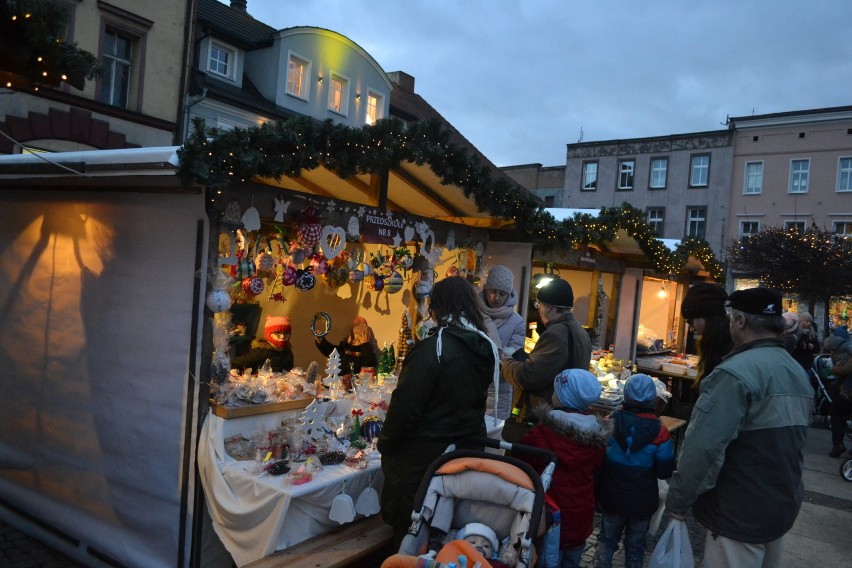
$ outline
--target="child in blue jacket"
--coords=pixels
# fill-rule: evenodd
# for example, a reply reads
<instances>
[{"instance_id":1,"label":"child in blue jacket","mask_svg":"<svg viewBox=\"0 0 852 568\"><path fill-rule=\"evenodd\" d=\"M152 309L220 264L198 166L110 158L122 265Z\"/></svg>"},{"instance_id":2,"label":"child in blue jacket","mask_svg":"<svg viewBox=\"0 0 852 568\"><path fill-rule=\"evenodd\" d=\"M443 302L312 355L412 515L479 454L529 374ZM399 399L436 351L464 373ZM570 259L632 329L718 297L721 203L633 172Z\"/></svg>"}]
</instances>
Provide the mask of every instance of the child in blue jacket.
<instances>
[{"instance_id":1,"label":"child in blue jacket","mask_svg":"<svg viewBox=\"0 0 852 568\"><path fill-rule=\"evenodd\" d=\"M635 374L628 379L624 388L624 403L622 408L611 415L610 420L614 422L614 432L609 441L601 473L598 503L601 509L601 523L595 560L595 568L610 568L619 542L624 533L625 568L642 567L646 546L646 536L652 517L659 505L658 479L670 478L675 466L674 446L669 432L653 411L656 398L656 388L652 378L644 374Z\"/></svg>"}]
</instances>

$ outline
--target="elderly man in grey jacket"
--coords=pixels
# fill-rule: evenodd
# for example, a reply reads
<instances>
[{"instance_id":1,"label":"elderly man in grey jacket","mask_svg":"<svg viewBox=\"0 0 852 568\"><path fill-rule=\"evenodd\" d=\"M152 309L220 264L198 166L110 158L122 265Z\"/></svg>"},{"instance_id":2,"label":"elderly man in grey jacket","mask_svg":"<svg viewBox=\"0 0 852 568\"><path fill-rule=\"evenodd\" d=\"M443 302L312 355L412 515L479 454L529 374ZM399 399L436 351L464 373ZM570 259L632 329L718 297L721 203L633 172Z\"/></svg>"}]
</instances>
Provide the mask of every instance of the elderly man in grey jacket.
<instances>
[{"instance_id":1,"label":"elderly man in grey jacket","mask_svg":"<svg viewBox=\"0 0 852 568\"><path fill-rule=\"evenodd\" d=\"M784 331L781 294L763 287L732 292L726 304L730 311L730 327L734 349L702 382L667 498L666 508L674 518L683 519L690 507L695 518L707 529L703 565L713 567L780 567L782 539L797 517L803 496L803 450L809 424L813 393L804 370L785 349L781 335Z\"/></svg>"}]
</instances>

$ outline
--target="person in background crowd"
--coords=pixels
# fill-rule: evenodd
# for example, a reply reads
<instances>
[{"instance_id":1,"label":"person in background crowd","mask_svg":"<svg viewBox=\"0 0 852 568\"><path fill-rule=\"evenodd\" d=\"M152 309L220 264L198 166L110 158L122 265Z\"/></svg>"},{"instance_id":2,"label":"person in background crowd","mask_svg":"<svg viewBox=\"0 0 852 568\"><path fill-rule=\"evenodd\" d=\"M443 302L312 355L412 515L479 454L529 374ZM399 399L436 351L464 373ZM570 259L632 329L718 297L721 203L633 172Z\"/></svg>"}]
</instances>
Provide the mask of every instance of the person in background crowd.
<instances>
[{"instance_id":1,"label":"person in background crowd","mask_svg":"<svg viewBox=\"0 0 852 568\"><path fill-rule=\"evenodd\" d=\"M553 378L562 371L571 368L588 370L591 359L591 342L588 334L572 314L574 299L573 289L567 281L556 277L539 289L534 305L537 309L544 328L535 346L525 361L520 361L503 355L502 364L502 376L514 387L513 406L520 408L527 405L521 400L529 399L529 408L523 408L521 418L526 418L530 410L541 402L550 404L553 392Z\"/></svg>"},{"instance_id":2,"label":"person in background crowd","mask_svg":"<svg viewBox=\"0 0 852 568\"><path fill-rule=\"evenodd\" d=\"M292 370L294 362L293 353L290 344L291 325L289 317L279 317L267 316L264 327L264 340L254 339L249 352L231 360L232 369L241 371L250 370L254 375L258 372L266 360L269 359L272 371L277 373Z\"/></svg>"},{"instance_id":3,"label":"person in background crowd","mask_svg":"<svg viewBox=\"0 0 852 568\"><path fill-rule=\"evenodd\" d=\"M693 285L687 290L681 305L681 315L699 338L698 343L698 351L699 359L696 385L713 370L733 347L725 305L727 294L720 285L706 282L701 282Z\"/></svg>"},{"instance_id":4,"label":"person in background crowd","mask_svg":"<svg viewBox=\"0 0 852 568\"><path fill-rule=\"evenodd\" d=\"M323 355L328 357L335 348L340 356L340 367L344 375L356 375L360 372L362 367L376 367L377 361L374 345L375 341L373 332L365 318L358 316L353 320L351 330L348 337L335 346L324 337L316 337L316 346Z\"/></svg>"},{"instance_id":5,"label":"person in background crowd","mask_svg":"<svg viewBox=\"0 0 852 568\"><path fill-rule=\"evenodd\" d=\"M799 336L792 355L808 373L812 369L814 358L820 351L820 344L813 319L812 315L807 312L799 312L798 316L799 322Z\"/></svg>"},{"instance_id":6,"label":"person in background crowd","mask_svg":"<svg viewBox=\"0 0 852 568\"><path fill-rule=\"evenodd\" d=\"M784 341L785 347L789 353L793 354L795 350L799 337L799 323L798 314L791 312L785 312L782 314L785 324L785 328L782 337Z\"/></svg>"},{"instance_id":7,"label":"person in background crowd","mask_svg":"<svg viewBox=\"0 0 852 568\"><path fill-rule=\"evenodd\" d=\"M493 323L499 341L498 346L501 350L502 355L510 356L524 347L525 331L525 319L514 310L517 304L517 296L513 288L513 274L510 269L502 265L495 265L489 270L479 297L482 303L481 309L483 313L486 324ZM504 421L509 415L513 394L512 385L502 378L499 384L496 418ZM486 407L488 413L493 413L493 385L489 390L489 399Z\"/></svg>"},{"instance_id":8,"label":"person in background crowd","mask_svg":"<svg viewBox=\"0 0 852 568\"><path fill-rule=\"evenodd\" d=\"M778 568L780 564L783 537L794 524L803 498L803 451L811 418L812 390L805 372L786 350L780 337L784 330L784 320L781 316L781 293L765 288L753 288L733 292L727 302L730 312L730 329L735 349L703 380L671 481L665 506L672 517L683 520L689 509L701 525L707 528L703 561L705 566Z\"/></svg>"},{"instance_id":9,"label":"person in background crowd","mask_svg":"<svg viewBox=\"0 0 852 568\"><path fill-rule=\"evenodd\" d=\"M613 556L624 533L625 568L642 568L646 545L646 536L653 516L659 505L658 479L668 479L675 467L674 445L669 432L653 411L657 396L653 379L645 374L635 374L628 378L623 390L624 406L608 417L615 427L609 440L605 459L602 467L598 501L601 509L601 524L595 559L595 568L611 568Z\"/></svg>"},{"instance_id":10,"label":"person in background crowd","mask_svg":"<svg viewBox=\"0 0 852 568\"><path fill-rule=\"evenodd\" d=\"M521 443L553 451L559 459L548 493L561 510L560 542L560 568L579 568L586 540L592 532L596 502L595 480L597 472L603 461L608 438L612 430L612 423L588 411L589 406L599 399L602 389L597 378L586 369L568 369L559 373L552 382L552 405L540 402L532 409L539 421L522 439ZM517 455L541 474L546 464L544 460L528 455Z\"/></svg>"},{"instance_id":11,"label":"person in background crowd","mask_svg":"<svg viewBox=\"0 0 852 568\"><path fill-rule=\"evenodd\" d=\"M823 350L830 353L832 361L831 373L836 378L827 387L828 393L831 399L830 416L832 447L829 453L829 457L839 457L846 451L843 441L846 431L846 423L852 410L852 366L852 342L847 328L841 325L835 328L834 332L823 342Z\"/></svg>"},{"instance_id":12,"label":"person in background crowd","mask_svg":"<svg viewBox=\"0 0 852 568\"><path fill-rule=\"evenodd\" d=\"M381 502L382 519L393 527L396 549L400 545L410 524L415 495L428 466L451 445L469 437L486 435L484 416L488 386L499 379L499 357L497 347L487 334L473 285L461 277L449 277L436 283L432 290L430 307L431 317L438 327L435 333L415 344L404 361L396 389L392 393L383 428L378 437L377 448L381 452L384 481Z\"/></svg>"}]
</instances>

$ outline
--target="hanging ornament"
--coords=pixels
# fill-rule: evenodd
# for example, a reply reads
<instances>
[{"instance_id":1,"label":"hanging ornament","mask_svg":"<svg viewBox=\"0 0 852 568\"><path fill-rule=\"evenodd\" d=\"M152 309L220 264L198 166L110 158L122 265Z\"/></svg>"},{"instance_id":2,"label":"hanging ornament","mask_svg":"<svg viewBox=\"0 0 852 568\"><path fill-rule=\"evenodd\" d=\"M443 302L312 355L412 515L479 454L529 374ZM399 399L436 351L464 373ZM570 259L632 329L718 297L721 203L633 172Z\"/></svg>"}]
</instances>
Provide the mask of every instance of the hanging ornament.
<instances>
[{"instance_id":1,"label":"hanging ornament","mask_svg":"<svg viewBox=\"0 0 852 568\"><path fill-rule=\"evenodd\" d=\"M274 220L279 223L283 222L285 215L290 204L290 200L285 202L284 199L274 198L274 207L275 215Z\"/></svg>"},{"instance_id":2,"label":"hanging ornament","mask_svg":"<svg viewBox=\"0 0 852 568\"><path fill-rule=\"evenodd\" d=\"M383 290L385 285L385 278L380 276L375 276L375 280L374 287L375 291L379 292Z\"/></svg>"},{"instance_id":3,"label":"hanging ornament","mask_svg":"<svg viewBox=\"0 0 852 568\"><path fill-rule=\"evenodd\" d=\"M222 218L222 223L231 229L243 228L243 224L241 220L241 216L239 204L235 201L231 201L225 208Z\"/></svg>"},{"instance_id":4,"label":"hanging ornament","mask_svg":"<svg viewBox=\"0 0 852 568\"><path fill-rule=\"evenodd\" d=\"M289 249L290 262L295 265L299 265L303 263L307 256L307 252L296 242L292 242Z\"/></svg>"},{"instance_id":5,"label":"hanging ornament","mask_svg":"<svg viewBox=\"0 0 852 568\"><path fill-rule=\"evenodd\" d=\"M402 288L404 283L402 275L398 272L395 271L386 279L385 284L386 289L389 294L393 294L399 292Z\"/></svg>"},{"instance_id":6,"label":"hanging ornament","mask_svg":"<svg viewBox=\"0 0 852 568\"><path fill-rule=\"evenodd\" d=\"M319 242L322 234L322 226L320 225L318 213L315 207L309 206L301 211L297 218L298 225L297 232L298 241L301 246L305 248L310 249Z\"/></svg>"},{"instance_id":7,"label":"hanging ornament","mask_svg":"<svg viewBox=\"0 0 852 568\"><path fill-rule=\"evenodd\" d=\"M456 246L456 240L454 230L449 230L446 238L445 245L446 250L451 251L455 250Z\"/></svg>"},{"instance_id":8,"label":"hanging ornament","mask_svg":"<svg viewBox=\"0 0 852 568\"><path fill-rule=\"evenodd\" d=\"M408 243L412 241L414 237L415 233L415 231L414 227L410 226L406 226L404 230L404 239L406 243Z\"/></svg>"},{"instance_id":9,"label":"hanging ornament","mask_svg":"<svg viewBox=\"0 0 852 568\"><path fill-rule=\"evenodd\" d=\"M448 269L445 276L448 277L452 277L459 276L460 272L458 267L456 266L452 266L448 268Z\"/></svg>"},{"instance_id":10,"label":"hanging ornament","mask_svg":"<svg viewBox=\"0 0 852 568\"><path fill-rule=\"evenodd\" d=\"M291 286L295 285L297 277L296 270L292 265L288 265L284 270L282 276L282 283L286 286Z\"/></svg>"},{"instance_id":11,"label":"hanging ornament","mask_svg":"<svg viewBox=\"0 0 852 568\"><path fill-rule=\"evenodd\" d=\"M228 265L233 266L237 264L238 260L236 253L236 240L232 234L224 232L220 234L220 241L223 237L228 239L228 246L229 254L226 256L220 257L218 261L220 265Z\"/></svg>"},{"instance_id":12,"label":"hanging ornament","mask_svg":"<svg viewBox=\"0 0 852 568\"><path fill-rule=\"evenodd\" d=\"M319 241L320 249L325 257L330 260L334 259L342 252L345 247L346 241L346 233L342 228L326 225L322 229Z\"/></svg>"},{"instance_id":13,"label":"hanging ornament","mask_svg":"<svg viewBox=\"0 0 852 568\"><path fill-rule=\"evenodd\" d=\"M356 216L351 216L348 223L348 227L346 233L347 239L351 241L357 241L360 237L360 233L359 222Z\"/></svg>"},{"instance_id":14,"label":"hanging ornament","mask_svg":"<svg viewBox=\"0 0 852 568\"><path fill-rule=\"evenodd\" d=\"M210 291L207 296L206 300L206 304L213 313L225 312L229 309L232 303L229 291L226 289L221 289L217 288Z\"/></svg>"},{"instance_id":15,"label":"hanging ornament","mask_svg":"<svg viewBox=\"0 0 852 568\"><path fill-rule=\"evenodd\" d=\"M252 205L244 213L242 217L242 222L246 230L251 231L256 231L261 228L260 217L257 209L253 205L253 198L252 201Z\"/></svg>"},{"instance_id":16,"label":"hanging ornament","mask_svg":"<svg viewBox=\"0 0 852 568\"><path fill-rule=\"evenodd\" d=\"M348 276L349 281L353 283L359 283L365 278L363 270L355 269L349 272L349 278Z\"/></svg>"},{"instance_id":17,"label":"hanging ornament","mask_svg":"<svg viewBox=\"0 0 852 568\"><path fill-rule=\"evenodd\" d=\"M363 435L368 444L377 438L383 427L383 421L375 416L369 416L363 420L362 431Z\"/></svg>"},{"instance_id":18,"label":"hanging ornament","mask_svg":"<svg viewBox=\"0 0 852 568\"><path fill-rule=\"evenodd\" d=\"M394 273L395 267L392 262L386 261L387 262L382 262L380 266L376 270L378 276L385 278L390 277Z\"/></svg>"},{"instance_id":19,"label":"hanging ornament","mask_svg":"<svg viewBox=\"0 0 852 568\"><path fill-rule=\"evenodd\" d=\"M315 286L316 278L309 269L297 269L296 274L295 287L301 291L306 291L310 290Z\"/></svg>"},{"instance_id":20,"label":"hanging ornament","mask_svg":"<svg viewBox=\"0 0 852 568\"><path fill-rule=\"evenodd\" d=\"M325 257L321 254L316 254L311 257L310 265L314 273L319 275L323 275L329 270L329 266L328 262Z\"/></svg>"},{"instance_id":21,"label":"hanging ornament","mask_svg":"<svg viewBox=\"0 0 852 568\"><path fill-rule=\"evenodd\" d=\"M258 295L263 292L264 288L264 284L261 278L255 277L250 277L242 280L242 287L244 291L247 295L254 296Z\"/></svg>"}]
</instances>

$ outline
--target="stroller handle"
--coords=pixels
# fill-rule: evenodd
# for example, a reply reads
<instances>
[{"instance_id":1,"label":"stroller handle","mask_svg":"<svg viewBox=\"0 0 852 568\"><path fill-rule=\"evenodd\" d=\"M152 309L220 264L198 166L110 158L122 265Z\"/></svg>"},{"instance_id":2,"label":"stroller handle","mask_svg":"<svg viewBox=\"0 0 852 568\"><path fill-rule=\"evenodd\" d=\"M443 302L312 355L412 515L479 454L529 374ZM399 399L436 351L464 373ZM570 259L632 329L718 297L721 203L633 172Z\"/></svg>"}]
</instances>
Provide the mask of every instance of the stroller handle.
<instances>
[{"instance_id":1,"label":"stroller handle","mask_svg":"<svg viewBox=\"0 0 852 568\"><path fill-rule=\"evenodd\" d=\"M502 440L489 438L482 436L475 436L464 439L465 441L475 444L529 455L545 459L550 463L556 464L558 460L557 455L552 451L532 446L515 443L510 443Z\"/></svg>"}]
</instances>

